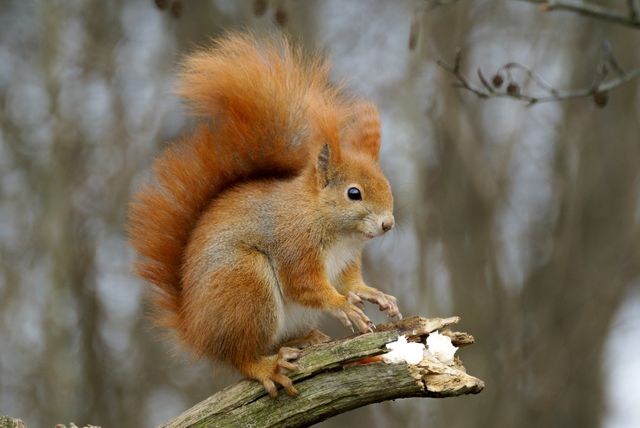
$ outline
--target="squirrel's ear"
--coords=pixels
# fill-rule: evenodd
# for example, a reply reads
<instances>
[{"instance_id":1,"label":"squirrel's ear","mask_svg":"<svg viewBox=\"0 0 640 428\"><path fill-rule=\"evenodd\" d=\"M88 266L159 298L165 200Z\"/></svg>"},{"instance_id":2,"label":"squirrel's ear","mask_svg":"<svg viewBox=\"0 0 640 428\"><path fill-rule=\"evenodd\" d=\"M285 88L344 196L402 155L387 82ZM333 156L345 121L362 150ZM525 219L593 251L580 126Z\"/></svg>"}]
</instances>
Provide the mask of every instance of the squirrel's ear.
<instances>
[{"instance_id":1,"label":"squirrel's ear","mask_svg":"<svg viewBox=\"0 0 640 428\"><path fill-rule=\"evenodd\" d=\"M366 101L362 101L355 104L353 108L353 122L347 131L344 139L344 143L348 149L366 154L376 161L378 160L380 147L380 122L378 110L374 103Z\"/></svg>"},{"instance_id":2,"label":"squirrel's ear","mask_svg":"<svg viewBox=\"0 0 640 428\"><path fill-rule=\"evenodd\" d=\"M321 149L318 155L316 164L316 168L318 183L321 189L325 187L329 184L332 174L332 160L331 149L328 144L324 144Z\"/></svg>"}]
</instances>

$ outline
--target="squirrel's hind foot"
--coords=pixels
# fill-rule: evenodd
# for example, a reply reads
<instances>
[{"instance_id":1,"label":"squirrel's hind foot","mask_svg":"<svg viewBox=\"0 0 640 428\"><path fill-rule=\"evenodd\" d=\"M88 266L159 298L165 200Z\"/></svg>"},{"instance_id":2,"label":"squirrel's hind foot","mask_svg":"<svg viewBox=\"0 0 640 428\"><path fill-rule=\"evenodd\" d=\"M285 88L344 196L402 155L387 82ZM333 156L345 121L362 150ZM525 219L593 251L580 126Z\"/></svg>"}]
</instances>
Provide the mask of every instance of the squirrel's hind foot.
<instances>
[{"instance_id":1,"label":"squirrel's hind foot","mask_svg":"<svg viewBox=\"0 0 640 428\"><path fill-rule=\"evenodd\" d=\"M260 382L272 398L277 398L278 394L276 383L281 385L288 394L293 397L297 396L299 393L290 378L283 373L295 371L299 368L290 360L295 360L301 355L301 351L297 349L282 346L276 355L261 358L254 362L248 364L243 370L247 376Z\"/></svg>"}]
</instances>

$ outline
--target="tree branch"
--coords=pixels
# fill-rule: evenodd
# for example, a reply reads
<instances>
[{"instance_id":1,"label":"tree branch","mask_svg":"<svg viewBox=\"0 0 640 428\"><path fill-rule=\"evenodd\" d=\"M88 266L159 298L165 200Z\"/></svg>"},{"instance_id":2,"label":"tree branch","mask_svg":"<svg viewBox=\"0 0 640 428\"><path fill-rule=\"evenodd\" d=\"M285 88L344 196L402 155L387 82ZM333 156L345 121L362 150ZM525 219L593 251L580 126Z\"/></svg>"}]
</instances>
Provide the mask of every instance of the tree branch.
<instances>
[{"instance_id":1,"label":"tree branch","mask_svg":"<svg viewBox=\"0 0 640 428\"><path fill-rule=\"evenodd\" d=\"M548 84L536 73L524 65L512 62L499 68L490 84L478 67L477 73L480 84L475 84L460 71L460 51L456 56L455 63L451 65L442 60L437 61L438 65L455 76L454 86L468 90L483 99L494 98L510 98L524 101L531 105L544 102L552 102L584 97L592 97L597 106L602 107L606 105L608 100L608 92L640 76L640 67L625 73L614 57L610 45L605 40L604 45L605 61L600 68L597 78L589 87L574 90L560 91ZM579 0L518 0L525 2L539 4L543 11L562 10L569 11L594 18L640 29L640 15L635 0L627 0L627 13ZM540 95L521 93L521 86L511 76L511 70L520 70L544 92ZM447 4L456 0L430 0L434 5ZM605 80L609 71L613 71L617 77ZM505 75L509 79L505 89L501 89Z\"/></svg>"},{"instance_id":2,"label":"tree branch","mask_svg":"<svg viewBox=\"0 0 640 428\"><path fill-rule=\"evenodd\" d=\"M606 104L608 92L640 76L640 67L624 73L609 51L607 58L596 79L590 86L575 90L561 91L548 84L536 73L524 65L513 62L504 65L498 69L489 83L480 69L476 69L481 84L474 83L460 71L461 55L458 51L453 65L438 59L437 64L455 77L454 86L468 90L483 99L494 98L510 98L524 101L531 105L539 103L561 101L584 97L592 97L598 106L602 106ZM511 70L520 70L543 91L544 95L535 95L521 92L521 85L516 82L511 74ZM610 70L614 71L617 77L605 80L607 75ZM509 81L502 90L505 78Z\"/></svg>"},{"instance_id":3,"label":"tree branch","mask_svg":"<svg viewBox=\"0 0 640 428\"><path fill-rule=\"evenodd\" d=\"M450 367L427 355L417 366L405 363L388 364L381 361L380 355L386 352L385 344L396 340L400 334L405 334L411 340L424 342L430 332L442 329L459 321L459 317L426 319L417 316L392 323L379 325L374 332L306 348L297 363L300 370L291 376L300 393L298 397L292 398L283 394L276 400L271 399L257 382L244 380L223 390L196 405L164 426L165 428L249 426L256 427L273 427L277 426L298 427L308 426L337 414L372 403L407 397L448 397L481 392L485 385L481 380L467 374L458 357ZM440 332L450 336L454 345L461 346L473 343L473 337L465 333L447 331Z\"/></svg>"},{"instance_id":4,"label":"tree branch","mask_svg":"<svg viewBox=\"0 0 640 428\"><path fill-rule=\"evenodd\" d=\"M542 11L549 11L558 10L576 13L585 16L626 26L640 30L640 13L634 0L627 0L627 13L611 8L579 0L517 0L522 2L538 4ZM461 0L426 0L427 3L434 7L448 5L459 2Z\"/></svg>"},{"instance_id":5,"label":"tree branch","mask_svg":"<svg viewBox=\"0 0 640 428\"><path fill-rule=\"evenodd\" d=\"M577 13L581 15L590 17L638 29L640 29L640 22L634 2L634 0L628 0L628 5L629 11L626 13L610 8L578 0L519 0L525 2L539 4L544 11L562 10Z\"/></svg>"}]
</instances>

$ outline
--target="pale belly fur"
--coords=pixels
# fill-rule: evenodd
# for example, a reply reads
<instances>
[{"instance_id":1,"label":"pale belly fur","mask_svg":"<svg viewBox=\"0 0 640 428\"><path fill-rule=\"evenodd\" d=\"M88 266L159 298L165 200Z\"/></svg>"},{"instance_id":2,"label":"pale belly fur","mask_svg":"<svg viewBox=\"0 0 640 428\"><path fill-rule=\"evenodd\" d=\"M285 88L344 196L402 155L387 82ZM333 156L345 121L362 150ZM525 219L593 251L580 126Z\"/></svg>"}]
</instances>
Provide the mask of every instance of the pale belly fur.
<instances>
[{"instance_id":1,"label":"pale belly fur","mask_svg":"<svg viewBox=\"0 0 640 428\"><path fill-rule=\"evenodd\" d=\"M275 337L274 342L279 343L305 335L311 330L316 328L323 311L309 308L289 300L284 297L279 287L274 293L278 309L278 326ZM334 284L341 272L347 267L349 263L355 260L361 252L363 244L362 240L353 238L349 238L337 242L325 251L325 261L324 259L325 270L331 283Z\"/></svg>"}]
</instances>

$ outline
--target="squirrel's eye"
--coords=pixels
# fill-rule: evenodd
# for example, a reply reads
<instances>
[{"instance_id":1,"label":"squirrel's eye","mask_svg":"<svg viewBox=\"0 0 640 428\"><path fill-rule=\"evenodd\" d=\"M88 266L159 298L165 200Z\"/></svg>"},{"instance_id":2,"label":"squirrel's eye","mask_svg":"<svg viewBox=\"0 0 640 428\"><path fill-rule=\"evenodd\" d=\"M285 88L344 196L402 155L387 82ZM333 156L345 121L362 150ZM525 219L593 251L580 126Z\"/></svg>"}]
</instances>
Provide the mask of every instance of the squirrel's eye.
<instances>
[{"instance_id":1,"label":"squirrel's eye","mask_svg":"<svg viewBox=\"0 0 640 428\"><path fill-rule=\"evenodd\" d=\"M360 200L363 198L359 189L355 187L350 187L347 192L349 199L354 200Z\"/></svg>"}]
</instances>

